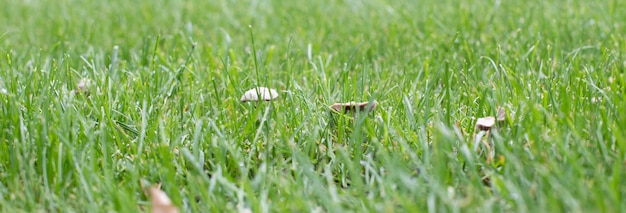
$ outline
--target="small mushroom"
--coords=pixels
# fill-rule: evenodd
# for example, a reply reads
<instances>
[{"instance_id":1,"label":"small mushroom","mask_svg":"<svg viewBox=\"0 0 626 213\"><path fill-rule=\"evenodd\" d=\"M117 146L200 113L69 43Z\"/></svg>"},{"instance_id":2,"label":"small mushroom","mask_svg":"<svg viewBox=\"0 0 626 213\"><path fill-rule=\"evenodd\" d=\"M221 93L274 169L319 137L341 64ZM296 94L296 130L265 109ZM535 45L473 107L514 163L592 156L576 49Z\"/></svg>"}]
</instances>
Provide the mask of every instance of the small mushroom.
<instances>
[{"instance_id":1,"label":"small mushroom","mask_svg":"<svg viewBox=\"0 0 626 213\"><path fill-rule=\"evenodd\" d=\"M337 112L346 113L356 113L357 111L362 112L370 112L374 110L378 104L376 100L375 100L371 102L358 102L360 103L355 102L341 103L336 103L330 106L331 109Z\"/></svg>"},{"instance_id":2,"label":"small mushroom","mask_svg":"<svg viewBox=\"0 0 626 213\"><path fill-rule=\"evenodd\" d=\"M498 122L502 122L505 121L506 117L505 113L505 109L502 107L497 107L497 120Z\"/></svg>"},{"instance_id":3,"label":"small mushroom","mask_svg":"<svg viewBox=\"0 0 626 213\"><path fill-rule=\"evenodd\" d=\"M149 191L151 199L152 205L152 209L151 209L153 213L177 213L179 212L177 207L173 205L172 201L169 198L162 190L160 190L159 186L153 186L149 188Z\"/></svg>"},{"instance_id":4,"label":"small mushroom","mask_svg":"<svg viewBox=\"0 0 626 213\"><path fill-rule=\"evenodd\" d=\"M496 118L492 116L487 117L479 118L478 118L476 122L476 128L482 131L485 131L491 129L495 124Z\"/></svg>"},{"instance_id":5,"label":"small mushroom","mask_svg":"<svg viewBox=\"0 0 626 213\"><path fill-rule=\"evenodd\" d=\"M269 101L277 98L278 94L276 90L264 87L256 87L258 88L251 89L245 92L243 96L241 98L241 102L259 101L263 100L264 101Z\"/></svg>"},{"instance_id":6,"label":"small mushroom","mask_svg":"<svg viewBox=\"0 0 626 213\"><path fill-rule=\"evenodd\" d=\"M89 89L91 86L91 81L88 79L81 79L77 84L76 89L74 92L77 94L82 93L86 95L88 95L90 94Z\"/></svg>"}]
</instances>

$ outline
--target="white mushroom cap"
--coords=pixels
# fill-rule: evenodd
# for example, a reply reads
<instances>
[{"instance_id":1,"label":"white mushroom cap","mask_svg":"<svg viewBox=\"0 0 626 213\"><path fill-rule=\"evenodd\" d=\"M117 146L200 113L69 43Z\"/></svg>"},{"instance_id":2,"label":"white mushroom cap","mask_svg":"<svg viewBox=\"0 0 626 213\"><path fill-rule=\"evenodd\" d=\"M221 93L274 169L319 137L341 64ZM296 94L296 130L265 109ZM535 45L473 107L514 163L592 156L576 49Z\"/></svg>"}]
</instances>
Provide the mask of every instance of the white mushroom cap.
<instances>
[{"instance_id":1,"label":"white mushroom cap","mask_svg":"<svg viewBox=\"0 0 626 213\"><path fill-rule=\"evenodd\" d=\"M495 125L495 121L496 121L495 117L491 116L488 117L478 118L476 122L476 128L478 128L480 130L488 130Z\"/></svg>"},{"instance_id":2,"label":"white mushroom cap","mask_svg":"<svg viewBox=\"0 0 626 213\"><path fill-rule=\"evenodd\" d=\"M251 89L245 92L241 99L242 102L254 101L258 101L262 100L265 101L269 101L274 99L278 97L278 95L277 90L264 87L256 87L258 88Z\"/></svg>"}]
</instances>

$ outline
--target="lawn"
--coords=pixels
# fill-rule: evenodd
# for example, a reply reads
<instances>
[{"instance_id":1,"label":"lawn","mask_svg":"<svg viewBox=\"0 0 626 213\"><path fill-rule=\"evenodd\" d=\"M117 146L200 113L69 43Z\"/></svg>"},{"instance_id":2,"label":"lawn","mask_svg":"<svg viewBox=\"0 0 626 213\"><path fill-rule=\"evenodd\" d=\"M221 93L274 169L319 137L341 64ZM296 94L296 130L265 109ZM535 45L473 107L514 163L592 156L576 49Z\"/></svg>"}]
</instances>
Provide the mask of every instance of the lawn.
<instances>
[{"instance_id":1,"label":"lawn","mask_svg":"<svg viewBox=\"0 0 626 213\"><path fill-rule=\"evenodd\" d=\"M626 76L626 0L439 1L330 0L308 1L252 0L179 1L175 0L121 0L99 1L75 0L0 0L0 212L149 212L153 208L148 188L158 186L181 212L626 212L626 107L624 99ZM343 114L330 109L334 103L377 101L374 111ZM257 87L275 88L279 97L271 101L240 102L245 91ZM492 116L499 118L494 127L477 128L477 119Z\"/></svg>"}]
</instances>

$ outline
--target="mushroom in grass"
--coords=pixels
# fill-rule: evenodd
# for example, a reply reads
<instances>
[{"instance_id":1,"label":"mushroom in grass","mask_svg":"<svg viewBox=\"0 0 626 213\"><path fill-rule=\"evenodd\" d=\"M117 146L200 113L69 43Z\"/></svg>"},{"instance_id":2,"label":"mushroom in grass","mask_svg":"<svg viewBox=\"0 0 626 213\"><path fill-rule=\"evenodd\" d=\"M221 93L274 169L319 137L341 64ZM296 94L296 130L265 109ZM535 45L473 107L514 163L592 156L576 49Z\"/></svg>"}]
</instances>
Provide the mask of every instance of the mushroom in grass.
<instances>
[{"instance_id":1,"label":"mushroom in grass","mask_svg":"<svg viewBox=\"0 0 626 213\"><path fill-rule=\"evenodd\" d=\"M506 112L504 108L502 107L497 107L497 119L495 119L499 122L504 122L506 119Z\"/></svg>"},{"instance_id":2,"label":"mushroom in grass","mask_svg":"<svg viewBox=\"0 0 626 213\"><path fill-rule=\"evenodd\" d=\"M495 125L496 119L495 117L491 116L488 117L478 118L476 122L476 129L483 131L485 131L489 130Z\"/></svg>"},{"instance_id":3,"label":"mushroom in grass","mask_svg":"<svg viewBox=\"0 0 626 213\"><path fill-rule=\"evenodd\" d=\"M330 106L330 110L331 109L337 112L349 114L348 113L356 114L358 112L363 112L368 113L374 110L378 104L376 100L375 100L371 102L360 102L336 103Z\"/></svg>"},{"instance_id":4,"label":"mushroom in grass","mask_svg":"<svg viewBox=\"0 0 626 213\"><path fill-rule=\"evenodd\" d=\"M149 193L151 198L152 208L151 206L152 213L179 213L179 212L178 208L174 205L170 199L160 188L160 184L157 186L153 186L149 188Z\"/></svg>"},{"instance_id":5,"label":"mushroom in grass","mask_svg":"<svg viewBox=\"0 0 626 213\"><path fill-rule=\"evenodd\" d=\"M90 94L91 80L87 79L82 79L77 83L76 88L74 91L75 94L79 94L81 93L85 95L89 95Z\"/></svg>"},{"instance_id":6,"label":"mushroom in grass","mask_svg":"<svg viewBox=\"0 0 626 213\"><path fill-rule=\"evenodd\" d=\"M270 101L277 98L278 94L276 90L274 89L263 87L256 87L258 88L251 89L245 92L244 95L240 98L241 102L251 102L266 101Z\"/></svg>"},{"instance_id":7,"label":"mushroom in grass","mask_svg":"<svg viewBox=\"0 0 626 213\"><path fill-rule=\"evenodd\" d=\"M506 120L506 110L502 107L497 107L496 116L491 116L479 118L476 121L474 136L475 144L473 149L477 150L480 144L483 144L487 150L486 151L486 162L491 163L492 159L495 155L494 144L488 139L483 141L483 136L487 136L489 139L491 132L492 128L497 125L504 125ZM489 183L489 178L483 178L483 182Z\"/></svg>"}]
</instances>

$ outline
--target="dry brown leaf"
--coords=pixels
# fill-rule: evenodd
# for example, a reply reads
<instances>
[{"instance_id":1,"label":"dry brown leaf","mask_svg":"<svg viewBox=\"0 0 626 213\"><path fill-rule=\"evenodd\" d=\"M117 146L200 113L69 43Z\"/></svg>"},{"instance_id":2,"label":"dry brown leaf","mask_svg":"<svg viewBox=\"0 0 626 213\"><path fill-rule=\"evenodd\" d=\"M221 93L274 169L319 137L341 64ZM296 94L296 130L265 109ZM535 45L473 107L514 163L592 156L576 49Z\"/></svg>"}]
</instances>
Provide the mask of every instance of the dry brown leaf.
<instances>
[{"instance_id":1,"label":"dry brown leaf","mask_svg":"<svg viewBox=\"0 0 626 213\"><path fill-rule=\"evenodd\" d=\"M496 119L492 116L489 116L489 117L478 118L476 122L476 128L480 130L484 130L485 131L491 129L495 124Z\"/></svg>"},{"instance_id":2,"label":"dry brown leaf","mask_svg":"<svg viewBox=\"0 0 626 213\"><path fill-rule=\"evenodd\" d=\"M152 207L152 213L177 213L179 212L177 207L173 205L173 204L167 195L161 190L157 186L154 186L150 187L149 192L151 197Z\"/></svg>"},{"instance_id":3,"label":"dry brown leaf","mask_svg":"<svg viewBox=\"0 0 626 213\"><path fill-rule=\"evenodd\" d=\"M269 101L274 99L278 97L278 92L274 89L263 87L258 87L249 90L244 93L240 100L243 102L256 101L261 101L261 100L265 101Z\"/></svg>"},{"instance_id":4,"label":"dry brown leaf","mask_svg":"<svg viewBox=\"0 0 626 213\"><path fill-rule=\"evenodd\" d=\"M355 102L341 103L336 103L330 106L331 109L338 112L347 113L356 113L357 111L364 112L370 112L374 110L378 104L376 100L375 100L370 103L371 102L358 102L360 103Z\"/></svg>"}]
</instances>

